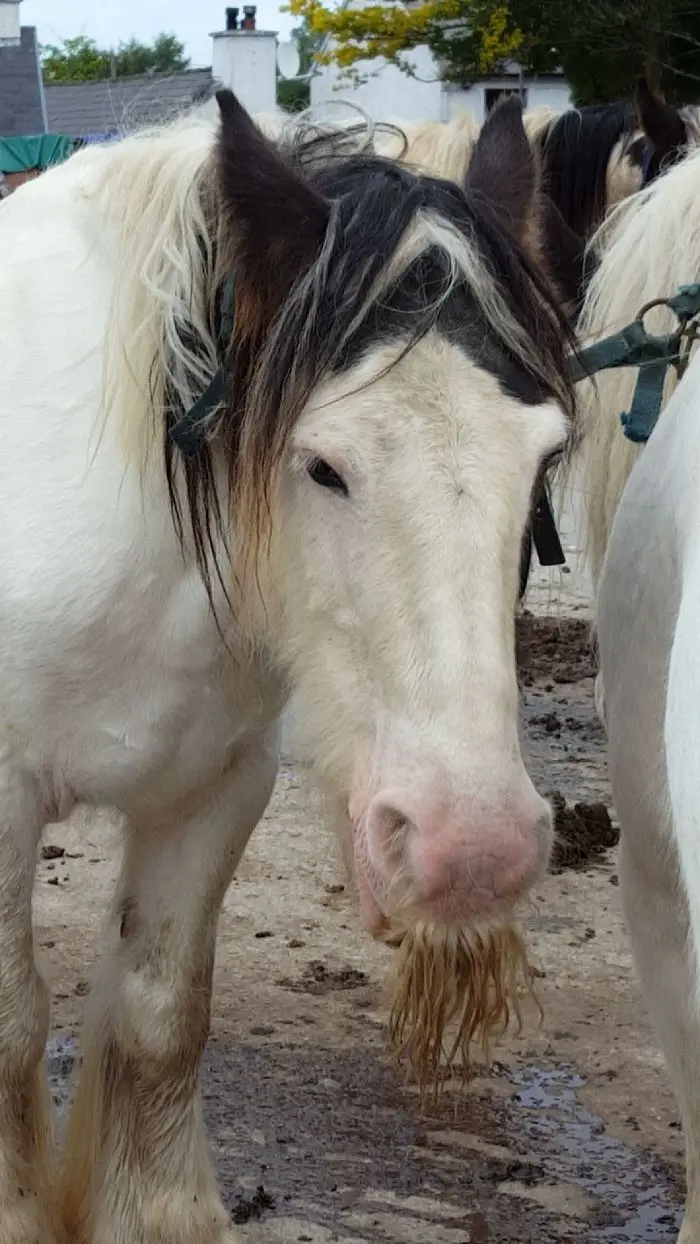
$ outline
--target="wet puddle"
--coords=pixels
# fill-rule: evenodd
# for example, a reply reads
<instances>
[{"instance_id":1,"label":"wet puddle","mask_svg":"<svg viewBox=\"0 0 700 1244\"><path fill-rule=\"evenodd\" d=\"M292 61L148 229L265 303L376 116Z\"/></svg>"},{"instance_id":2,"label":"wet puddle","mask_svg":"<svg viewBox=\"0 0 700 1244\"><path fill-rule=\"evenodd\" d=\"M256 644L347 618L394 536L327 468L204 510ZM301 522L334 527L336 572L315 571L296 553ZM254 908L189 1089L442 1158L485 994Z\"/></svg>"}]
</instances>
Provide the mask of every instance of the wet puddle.
<instances>
[{"instance_id":1,"label":"wet puddle","mask_svg":"<svg viewBox=\"0 0 700 1244\"><path fill-rule=\"evenodd\" d=\"M577 1092L585 1082L573 1067L525 1067L497 1074L513 1091L466 1098L457 1110L447 1099L430 1117L419 1118L413 1094L407 1094L375 1052L311 1050L308 1046L250 1046L218 1042L209 1048L203 1079L205 1109L227 1201L238 1220L245 1223L246 1209L264 1187L263 1224L252 1227L251 1241L265 1240L265 1220L273 1232L269 1239L337 1241L341 1244L439 1244L523 1244L562 1244L566 1240L597 1244L663 1244L675 1240L680 1224L680 1195L671 1173L652 1157L607 1135L603 1121L582 1106ZM64 1116L75 1049L71 1038L54 1038L48 1049L48 1067L55 1104Z\"/></svg>"},{"instance_id":2,"label":"wet puddle","mask_svg":"<svg viewBox=\"0 0 700 1244\"><path fill-rule=\"evenodd\" d=\"M599 1201L602 1207L590 1236L591 1240L625 1244L660 1243L677 1239L682 1215L678 1207L678 1195L653 1158L607 1135L602 1120L580 1105L576 1092L586 1081L571 1068L561 1067L550 1070L527 1067L510 1076L517 1091L511 1102L511 1114L518 1136L527 1138L539 1149L546 1145L546 1169L549 1176L575 1185Z\"/></svg>"},{"instance_id":3,"label":"wet puddle","mask_svg":"<svg viewBox=\"0 0 700 1244\"><path fill-rule=\"evenodd\" d=\"M76 1057L76 1041L71 1037L56 1036L48 1042L46 1050L46 1061L50 1092L56 1113L60 1122L65 1117L68 1103L69 1083Z\"/></svg>"}]
</instances>

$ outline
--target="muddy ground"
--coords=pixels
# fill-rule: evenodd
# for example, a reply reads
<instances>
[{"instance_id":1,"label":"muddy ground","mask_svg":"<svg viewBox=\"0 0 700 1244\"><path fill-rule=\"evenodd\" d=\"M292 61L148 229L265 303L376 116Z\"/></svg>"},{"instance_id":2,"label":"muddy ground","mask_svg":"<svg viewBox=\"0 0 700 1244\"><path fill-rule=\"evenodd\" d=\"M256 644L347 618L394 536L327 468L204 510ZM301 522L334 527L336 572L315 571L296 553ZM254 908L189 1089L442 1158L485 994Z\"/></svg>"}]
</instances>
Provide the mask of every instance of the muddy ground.
<instances>
[{"instance_id":1,"label":"muddy ground","mask_svg":"<svg viewBox=\"0 0 700 1244\"><path fill-rule=\"evenodd\" d=\"M525 925L545 1019L530 1011L525 1031L503 1041L494 1068L475 1077L461 1097L449 1090L438 1108L421 1114L417 1095L396 1073L386 1054L384 990L392 953L370 941L362 931L336 855L320 823L314 798L305 784L303 764L285 763L271 807L254 837L226 903L219 942L212 1033L203 1079L206 1110L226 1197L244 1240L269 1244L477 1244L673 1241L677 1232L682 1193L681 1134L663 1064L633 975L617 889L615 829L598 806L589 854L569 849L577 834L571 804L609 804L603 737L595 712L585 597L570 591L567 608L554 616L541 585L534 584L538 616L523 619L520 635L524 730L531 769L540 790L558 793L569 814L568 839L557 858L558 869L536 891ZM45 841L59 849L40 863L36 902L39 943L55 991L51 1068L56 1103L63 1105L96 932L118 867L119 839L114 823L79 812L69 825L52 827Z\"/></svg>"}]
</instances>

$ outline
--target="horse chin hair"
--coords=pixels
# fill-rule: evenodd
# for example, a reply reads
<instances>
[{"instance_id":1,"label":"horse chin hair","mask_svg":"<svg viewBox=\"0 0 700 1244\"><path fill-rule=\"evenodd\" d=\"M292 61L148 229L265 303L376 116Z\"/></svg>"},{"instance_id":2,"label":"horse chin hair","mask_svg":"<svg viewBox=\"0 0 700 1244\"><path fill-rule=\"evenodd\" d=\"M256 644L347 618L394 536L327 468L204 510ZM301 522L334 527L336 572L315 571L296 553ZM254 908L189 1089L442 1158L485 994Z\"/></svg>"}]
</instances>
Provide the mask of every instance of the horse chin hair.
<instances>
[{"instance_id":1,"label":"horse chin hair","mask_svg":"<svg viewBox=\"0 0 700 1244\"><path fill-rule=\"evenodd\" d=\"M513 1019L519 1032L522 1028L521 993L531 996L542 1015L533 987L534 974L529 964L523 938L515 926L509 924L485 930L419 920L402 930L393 927L386 939L389 944L398 945L388 1033L395 1058L417 1083L423 1105L431 1097L437 1103L444 1083L457 1064L464 1075L472 1065L475 1046L490 1063L492 1041L502 1038Z\"/></svg>"}]
</instances>

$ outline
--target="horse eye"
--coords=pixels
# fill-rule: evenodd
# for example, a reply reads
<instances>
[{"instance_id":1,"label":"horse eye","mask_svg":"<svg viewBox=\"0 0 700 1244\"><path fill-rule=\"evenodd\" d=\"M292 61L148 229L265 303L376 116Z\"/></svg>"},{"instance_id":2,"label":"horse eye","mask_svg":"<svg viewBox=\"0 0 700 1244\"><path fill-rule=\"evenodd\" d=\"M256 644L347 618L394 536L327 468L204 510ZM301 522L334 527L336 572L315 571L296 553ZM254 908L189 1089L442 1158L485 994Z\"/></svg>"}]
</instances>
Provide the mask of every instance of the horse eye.
<instances>
[{"instance_id":1,"label":"horse eye","mask_svg":"<svg viewBox=\"0 0 700 1244\"><path fill-rule=\"evenodd\" d=\"M564 454L563 448L558 448L547 455L540 464L540 475L544 476L552 469L558 465L563 460Z\"/></svg>"},{"instance_id":2,"label":"horse eye","mask_svg":"<svg viewBox=\"0 0 700 1244\"><path fill-rule=\"evenodd\" d=\"M328 463L321 459L315 459L308 465L308 473L313 482L320 486L339 493L344 496L348 496L348 489L344 480Z\"/></svg>"}]
</instances>

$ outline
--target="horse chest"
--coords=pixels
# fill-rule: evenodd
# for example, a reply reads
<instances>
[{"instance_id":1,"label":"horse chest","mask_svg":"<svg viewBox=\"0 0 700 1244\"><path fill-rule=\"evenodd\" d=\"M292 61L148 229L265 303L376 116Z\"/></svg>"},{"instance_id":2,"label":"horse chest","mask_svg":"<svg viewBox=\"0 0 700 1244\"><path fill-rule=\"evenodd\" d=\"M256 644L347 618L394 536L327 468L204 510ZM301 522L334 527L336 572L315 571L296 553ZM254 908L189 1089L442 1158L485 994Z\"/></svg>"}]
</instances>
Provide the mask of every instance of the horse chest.
<instances>
[{"instance_id":1,"label":"horse chest","mask_svg":"<svg viewBox=\"0 0 700 1244\"><path fill-rule=\"evenodd\" d=\"M117 696L108 696L98 704L79 734L80 745L69 759L75 789L82 798L123 805L146 779L150 799L163 804L186 796L228 764L239 746L276 716L277 703L251 679L237 676L235 670L221 662L215 662L196 679L169 671L149 672L137 668Z\"/></svg>"},{"instance_id":2,"label":"horse chest","mask_svg":"<svg viewBox=\"0 0 700 1244\"><path fill-rule=\"evenodd\" d=\"M166 599L153 607L147 625L141 617L138 627L121 634L112 630L113 657L101 667L106 677L97 679L81 734L83 743L95 739L88 771L81 776L78 756L72 759L77 785L96 798L96 787L131 786L147 777L152 795L186 793L222 767L242 740L274 719L279 711L276 682L262 668L240 660L240 653L226 651L206 604L201 597L201 583L186 581L172 589Z\"/></svg>"}]
</instances>

